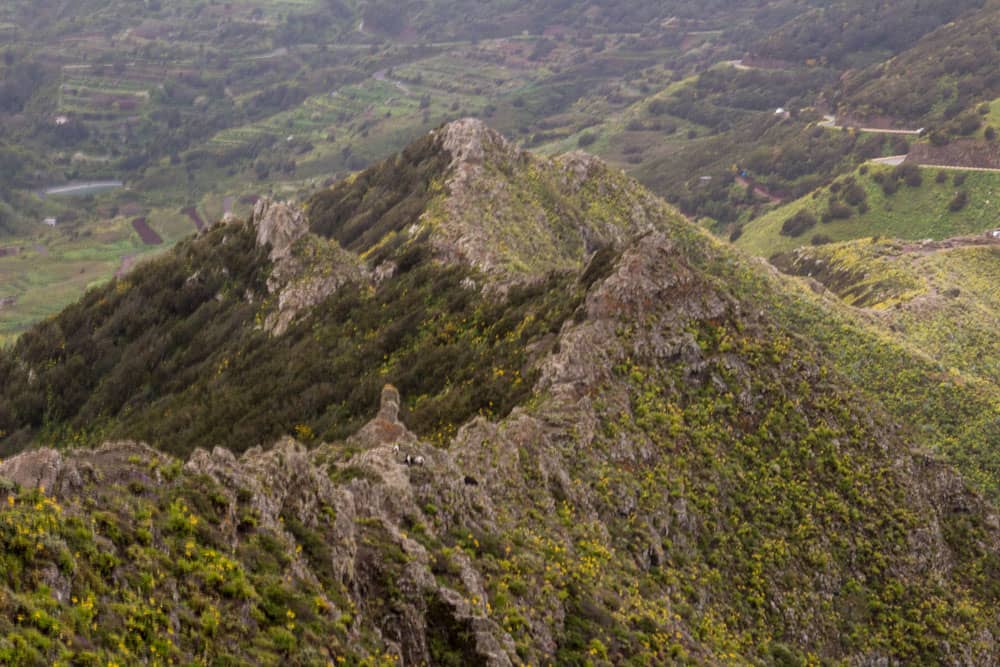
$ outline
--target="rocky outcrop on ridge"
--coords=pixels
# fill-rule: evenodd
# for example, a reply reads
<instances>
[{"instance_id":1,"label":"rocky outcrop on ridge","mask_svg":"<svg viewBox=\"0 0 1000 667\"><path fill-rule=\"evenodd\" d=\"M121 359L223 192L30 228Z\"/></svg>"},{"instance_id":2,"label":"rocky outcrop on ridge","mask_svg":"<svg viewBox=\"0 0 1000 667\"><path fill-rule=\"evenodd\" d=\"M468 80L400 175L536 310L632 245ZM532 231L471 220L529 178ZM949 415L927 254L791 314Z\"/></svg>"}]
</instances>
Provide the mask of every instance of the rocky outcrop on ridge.
<instances>
[{"instance_id":1,"label":"rocky outcrop on ridge","mask_svg":"<svg viewBox=\"0 0 1000 667\"><path fill-rule=\"evenodd\" d=\"M347 282L368 280L368 273L356 256L344 250L334 240L323 240L309 234L308 224L302 211L291 204L263 198L256 203L249 223L255 227L258 247L270 247L269 256L274 266L267 282L268 291L276 297L277 302L262 324L265 330L276 335L283 334L299 314L320 303Z\"/></svg>"}]
</instances>

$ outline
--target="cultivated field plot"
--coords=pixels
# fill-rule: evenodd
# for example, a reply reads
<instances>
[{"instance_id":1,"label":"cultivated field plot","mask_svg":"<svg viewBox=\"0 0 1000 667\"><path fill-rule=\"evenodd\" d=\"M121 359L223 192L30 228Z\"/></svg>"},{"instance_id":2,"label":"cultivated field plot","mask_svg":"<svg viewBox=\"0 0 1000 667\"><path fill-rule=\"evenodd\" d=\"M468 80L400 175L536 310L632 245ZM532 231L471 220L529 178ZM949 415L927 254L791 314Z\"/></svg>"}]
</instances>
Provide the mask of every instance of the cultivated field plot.
<instances>
[{"instance_id":1,"label":"cultivated field plot","mask_svg":"<svg viewBox=\"0 0 1000 667\"><path fill-rule=\"evenodd\" d=\"M57 312L81 296L88 288L105 282L116 275L122 276L139 262L155 255L197 230L190 217L178 210L153 208L137 219L124 214L144 209L126 205L120 207L123 213L113 218L59 227L24 238L5 239L0 249L0 346L11 341L31 324ZM221 217L221 201L217 204L208 201L203 208L220 211L216 217L210 218L213 222ZM248 204L238 204L238 210L245 214Z\"/></svg>"},{"instance_id":2,"label":"cultivated field plot","mask_svg":"<svg viewBox=\"0 0 1000 667\"><path fill-rule=\"evenodd\" d=\"M84 237L73 239L61 232L55 232L34 238L15 241L11 245L22 248L18 255L0 257L0 299L9 298L14 304L0 309L0 345L8 342L31 324L60 310L69 303L80 297L89 287L105 282L115 273L125 256L141 254L145 247L123 219L115 222L92 227Z\"/></svg>"}]
</instances>

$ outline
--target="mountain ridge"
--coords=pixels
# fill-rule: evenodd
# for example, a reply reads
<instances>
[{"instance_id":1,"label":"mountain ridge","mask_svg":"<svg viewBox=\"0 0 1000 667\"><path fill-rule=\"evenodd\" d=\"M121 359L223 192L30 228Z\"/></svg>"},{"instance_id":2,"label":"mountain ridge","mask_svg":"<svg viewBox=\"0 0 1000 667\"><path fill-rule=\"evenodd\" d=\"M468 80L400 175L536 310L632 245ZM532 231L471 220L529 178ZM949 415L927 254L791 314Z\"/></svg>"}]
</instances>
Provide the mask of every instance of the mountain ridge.
<instances>
[{"instance_id":1,"label":"mountain ridge","mask_svg":"<svg viewBox=\"0 0 1000 667\"><path fill-rule=\"evenodd\" d=\"M94 660L216 660L233 664L347 661L356 664L633 664L987 663L1000 652L1000 531L990 473L989 433L966 430L995 419L997 394L936 373L937 366L772 267L736 252L621 175L586 157L539 160L507 149L481 126L464 123L423 137L403 153L317 195L305 207L262 201L250 220L218 224L35 328L0 356L0 478L11 508L0 528L5 564L0 584L0 658L36 664L63 653ZM317 283L281 331L266 326L288 288ZM493 246L526 218L532 243ZM24 526L45 526L41 550L25 539ZM311 281L338 275L346 256L349 276L335 287ZM444 151L437 140L451 129L466 142ZM101 622L94 628L78 602L85 599ZM447 185L455 167L467 180Z\"/></svg>"}]
</instances>

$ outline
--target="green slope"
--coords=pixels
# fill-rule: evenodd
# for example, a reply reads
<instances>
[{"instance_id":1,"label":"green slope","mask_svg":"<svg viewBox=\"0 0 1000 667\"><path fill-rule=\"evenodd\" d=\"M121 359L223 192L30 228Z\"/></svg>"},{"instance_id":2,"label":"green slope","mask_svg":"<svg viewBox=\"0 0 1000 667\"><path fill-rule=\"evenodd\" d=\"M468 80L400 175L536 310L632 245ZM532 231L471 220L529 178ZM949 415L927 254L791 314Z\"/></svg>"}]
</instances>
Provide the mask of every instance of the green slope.
<instances>
[{"instance_id":1,"label":"green slope","mask_svg":"<svg viewBox=\"0 0 1000 667\"><path fill-rule=\"evenodd\" d=\"M930 167L919 169L920 185L909 185L903 180L897 180L898 188L890 195L876 180L889 181L897 169L883 165L869 164L849 176L838 179L833 186L824 187L807 196L780 207L744 225L742 235L735 241L738 246L753 254L768 256L817 241L838 241L877 236L905 239L939 239L985 231L1000 226L995 209L1000 198L1000 174L952 170L944 171ZM783 224L801 211L807 211L818 222L797 237L781 234ZM844 191L851 180L863 189L867 211L844 201ZM851 217L823 222L824 215L829 211L831 201L844 203ZM959 211L950 210L958 192L966 192L967 202Z\"/></svg>"},{"instance_id":2,"label":"green slope","mask_svg":"<svg viewBox=\"0 0 1000 667\"><path fill-rule=\"evenodd\" d=\"M843 79L838 99L844 110L863 116L887 115L897 119L923 123L925 127L936 127L973 108L981 102L995 99L1000 92L994 73L999 48L995 38L996 26L1000 17L1000 4L993 0L987 0L979 10L969 12L929 33L895 58L852 72Z\"/></svg>"}]
</instances>

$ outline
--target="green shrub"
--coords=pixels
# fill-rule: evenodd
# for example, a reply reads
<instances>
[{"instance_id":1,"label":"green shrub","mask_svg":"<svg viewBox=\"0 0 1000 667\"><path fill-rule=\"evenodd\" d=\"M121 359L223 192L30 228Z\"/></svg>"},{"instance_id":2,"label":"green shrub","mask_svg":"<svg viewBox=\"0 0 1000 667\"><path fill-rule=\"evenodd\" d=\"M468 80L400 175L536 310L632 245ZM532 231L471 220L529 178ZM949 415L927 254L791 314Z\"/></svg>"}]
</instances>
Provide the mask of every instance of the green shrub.
<instances>
[{"instance_id":1,"label":"green shrub","mask_svg":"<svg viewBox=\"0 0 1000 667\"><path fill-rule=\"evenodd\" d=\"M968 195L966 191L958 191L948 205L951 212L957 212L965 208L969 200Z\"/></svg>"},{"instance_id":2,"label":"green shrub","mask_svg":"<svg viewBox=\"0 0 1000 667\"><path fill-rule=\"evenodd\" d=\"M785 221L782 226L780 233L785 236L796 237L800 236L817 223L816 216L804 209L799 211Z\"/></svg>"},{"instance_id":3,"label":"green shrub","mask_svg":"<svg viewBox=\"0 0 1000 667\"><path fill-rule=\"evenodd\" d=\"M849 206L837 200L830 199L827 209L823 216L824 221L849 219L853 214L853 213Z\"/></svg>"}]
</instances>

